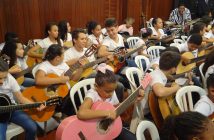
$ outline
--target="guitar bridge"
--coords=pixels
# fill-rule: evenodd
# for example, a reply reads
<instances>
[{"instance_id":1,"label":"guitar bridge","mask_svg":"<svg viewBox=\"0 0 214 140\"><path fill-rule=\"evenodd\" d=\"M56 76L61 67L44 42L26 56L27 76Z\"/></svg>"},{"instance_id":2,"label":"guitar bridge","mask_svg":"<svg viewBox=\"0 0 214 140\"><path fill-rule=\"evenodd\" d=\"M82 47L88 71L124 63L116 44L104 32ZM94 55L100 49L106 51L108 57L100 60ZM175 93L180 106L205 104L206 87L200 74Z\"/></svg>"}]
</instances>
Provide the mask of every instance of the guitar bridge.
<instances>
[{"instance_id":1,"label":"guitar bridge","mask_svg":"<svg viewBox=\"0 0 214 140\"><path fill-rule=\"evenodd\" d=\"M87 140L83 133L82 132L81 130L78 134L81 140Z\"/></svg>"}]
</instances>

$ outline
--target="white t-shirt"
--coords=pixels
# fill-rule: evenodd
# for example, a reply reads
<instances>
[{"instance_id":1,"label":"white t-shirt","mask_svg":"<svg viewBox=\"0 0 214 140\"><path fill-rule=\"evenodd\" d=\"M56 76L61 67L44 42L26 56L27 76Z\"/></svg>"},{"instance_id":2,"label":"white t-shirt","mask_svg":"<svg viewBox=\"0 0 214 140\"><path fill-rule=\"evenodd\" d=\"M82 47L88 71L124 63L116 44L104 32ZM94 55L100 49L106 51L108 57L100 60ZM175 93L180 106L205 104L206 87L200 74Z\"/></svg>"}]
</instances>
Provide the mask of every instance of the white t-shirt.
<instances>
[{"instance_id":1,"label":"white t-shirt","mask_svg":"<svg viewBox=\"0 0 214 140\"><path fill-rule=\"evenodd\" d=\"M214 103L207 97L209 96L204 95L202 96L201 96L200 100L196 103L194 107L194 111L196 111L203 114L203 115L208 116L212 114L213 112L214 114Z\"/></svg>"},{"instance_id":2,"label":"white t-shirt","mask_svg":"<svg viewBox=\"0 0 214 140\"><path fill-rule=\"evenodd\" d=\"M93 44L102 44L103 42L104 37L103 37L102 33L99 37L99 39L98 39L92 34L88 36L88 37L91 41Z\"/></svg>"},{"instance_id":3,"label":"white t-shirt","mask_svg":"<svg viewBox=\"0 0 214 140\"><path fill-rule=\"evenodd\" d=\"M152 35L158 36L158 32L156 31L154 27L150 27L152 30ZM168 36L164 33L163 29L158 29L161 35L160 39L161 38L165 37L163 36Z\"/></svg>"},{"instance_id":4,"label":"white t-shirt","mask_svg":"<svg viewBox=\"0 0 214 140\"><path fill-rule=\"evenodd\" d=\"M86 94L85 98L91 98L93 102L94 103L98 101L102 101L107 102L113 105L115 105L119 104L119 101L116 95L115 90L113 94L110 98L108 98L104 101L99 95L96 90L92 88L93 89L88 90Z\"/></svg>"},{"instance_id":5,"label":"white t-shirt","mask_svg":"<svg viewBox=\"0 0 214 140\"><path fill-rule=\"evenodd\" d=\"M185 43L177 45L176 47L180 50L178 51L182 53L183 52L188 52L189 51L188 44L186 41ZM193 51L192 52L192 53L196 59L197 55L198 57L198 49L197 49Z\"/></svg>"},{"instance_id":6,"label":"white t-shirt","mask_svg":"<svg viewBox=\"0 0 214 140\"><path fill-rule=\"evenodd\" d=\"M103 41L103 44L101 45L107 46L107 47L109 51L112 51L118 47L124 47L124 43L123 38L122 36L118 34L118 38L119 38L118 42L116 42L113 40L108 36L105 37Z\"/></svg>"},{"instance_id":7,"label":"white t-shirt","mask_svg":"<svg viewBox=\"0 0 214 140\"><path fill-rule=\"evenodd\" d=\"M163 84L165 86L167 82L167 78L163 72L159 69L156 69L150 73L151 77L152 77L151 86L152 86L157 83Z\"/></svg>"},{"instance_id":8,"label":"white t-shirt","mask_svg":"<svg viewBox=\"0 0 214 140\"><path fill-rule=\"evenodd\" d=\"M72 41L72 37L70 33L67 33L67 40L65 41Z\"/></svg>"},{"instance_id":9,"label":"white t-shirt","mask_svg":"<svg viewBox=\"0 0 214 140\"><path fill-rule=\"evenodd\" d=\"M1 43L0 44L0 50L2 50L5 44L5 42Z\"/></svg>"},{"instance_id":10,"label":"white t-shirt","mask_svg":"<svg viewBox=\"0 0 214 140\"><path fill-rule=\"evenodd\" d=\"M22 70L24 70L28 68L28 66L26 62L26 59L24 58L17 58L17 60L16 64L20 67L21 67Z\"/></svg>"},{"instance_id":11,"label":"white t-shirt","mask_svg":"<svg viewBox=\"0 0 214 140\"><path fill-rule=\"evenodd\" d=\"M128 32L131 37L133 34L133 27L131 27L127 28L126 25L127 24L123 24L119 26L118 31L119 32Z\"/></svg>"},{"instance_id":12,"label":"white t-shirt","mask_svg":"<svg viewBox=\"0 0 214 140\"><path fill-rule=\"evenodd\" d=\"M39 42L38 41L38 45L43 49L43 54L45 54L50 45L55 44L57 44L57 42L55 43L52 42L48 36L47 38L45 38ZM60 42L61 44L60 45L64 44L63 43L63 42L60 38Z\"/></svg>"},{"instance_id":13,"label":"white t-shirt","mask_svg":"<svg viewBox=\"0 0 214 140\"><path fill-rule=\"evenodd\" d=\"M210 31L205 33L204 36L204 37L208 39L213 38L214 38L214 33L213 35L212 30L210 30Z\"/></svg>"},{"instance_id":14,"label":"white t-shirt","mask_svg":"<svg viewBox=\"0 0 214 140\"><path fill-rule=\"evenodd\" d=\"M72 47L70 48L64 52L64 62L66 62L70 60L75 58L79 58L82 57L87 49L88 48L84 48L82 52L77 51L75 48L76 47ZM87 57L90 63L91 62L95 60L95 58L93 54L89 57Z\"/></svg>"},{"instance_id":15,"label":"white t-shirt","mask_svg":"<svg viewBox=\"0 0 214 140\"><path fill-rule=\"evenodd\" d=\"M19 92L20 91L20 87L17 82L12 75L8 73L8 74L6 78L3 83L3 85L0 85L0 94L5 94L10 97L11 102L15 104L14 95L15 92Z\"/></svg>"}]
</instances>

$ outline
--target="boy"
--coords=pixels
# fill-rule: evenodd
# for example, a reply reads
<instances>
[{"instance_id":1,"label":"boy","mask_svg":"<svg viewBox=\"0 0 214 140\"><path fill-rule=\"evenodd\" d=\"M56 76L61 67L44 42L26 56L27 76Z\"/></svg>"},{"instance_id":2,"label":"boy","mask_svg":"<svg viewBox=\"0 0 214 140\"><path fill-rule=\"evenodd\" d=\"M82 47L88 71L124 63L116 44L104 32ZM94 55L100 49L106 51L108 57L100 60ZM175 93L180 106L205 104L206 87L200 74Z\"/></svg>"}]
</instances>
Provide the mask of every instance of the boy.
<instances>
[{"instance_id":1,"label":"boy","mask_svg":"<svg viewBox=\"0 0 214 140\"><path fill-rule=\"evenodd\" d=\"M1 58L0 59L0 94L6 94L10 99L13 104L16 104L14 96L15 97L19 103L26 104L33 103L22 95L20 91L20 88L18 84L14 78L8 72L9 67L7 63ZM28 116L23 112L21 111L13 111L11 117L10 122L12 122L23 127L25 131L25 136L26 140L33 140L36 138L36 134L37 128L36 123ZM5 140L6 138L6 133L8 122L1 122L0 125L0 140ZM40 110L44 109L44 105L42 105L38 108L36 109Z\"/></svg>"},{"instance_id":2,"label":"boy","mask_svg":"<svg viewBox=\"0 0 214 140\"><path fill-rule=\"evenodd\" d=\"M194 107L194 111L196 111L203 114L203 115L208 116L212 115L214 112L214 74L210 74L210 75L207 79L207 87L208 95L205 95L201 96L200 100L196 103Z\"/></svg>"}]
</instances>

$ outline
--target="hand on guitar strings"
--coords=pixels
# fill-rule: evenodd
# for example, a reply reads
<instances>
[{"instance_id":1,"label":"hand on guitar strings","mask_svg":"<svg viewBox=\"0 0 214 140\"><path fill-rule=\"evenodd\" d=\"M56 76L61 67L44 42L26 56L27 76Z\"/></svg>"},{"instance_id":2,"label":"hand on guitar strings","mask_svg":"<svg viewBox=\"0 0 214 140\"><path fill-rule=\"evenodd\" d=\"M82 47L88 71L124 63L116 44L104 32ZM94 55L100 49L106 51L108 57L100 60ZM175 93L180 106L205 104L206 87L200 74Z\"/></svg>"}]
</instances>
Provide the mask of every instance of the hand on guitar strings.
<instances>
[{"instance_id":1,"label":"hand on guitar strings","mask_svg":"<svg viewBox=\"0 0 214 140\"><path fill-rule=\"evenodd\" d=\"M113 120L117 118L117 115L115 110L107 110L107 116L105 116L109 119L112 119Z\"/></svg>"},{"instance_id":2,"label":"hand on guitar strings","mask_svg":"<svg viewBox=\"0 0 214 140\"><path fill-rule=\"evenodd\" d=\"M59 77L59 83L65 83L69 81L71 79L69 77L64 75L64 73L60 76Z\"/></svg>"},{"instance_id":3,"label":"hand on guitar strings","mask_svg":"<svg viewBox=\"0 0 214 140\"><path fill-rule=\"evenodd\" d=\"M43 104L40 105L40 106L36 108L38 111L41 111L45 109L47 107Z\"/></svg>"},{"instance_id":4,"label":"hand on guitar strings","mask_svg":"<svg viewBox=\"0 0 214 140\"><path fill-rule=\"evenodd\" d=\"M88 57L84 57L82 58L81 58L78 60L79 62L82 66L88 63L89 62L87 58Z\"/></svg>"}]
</instances>

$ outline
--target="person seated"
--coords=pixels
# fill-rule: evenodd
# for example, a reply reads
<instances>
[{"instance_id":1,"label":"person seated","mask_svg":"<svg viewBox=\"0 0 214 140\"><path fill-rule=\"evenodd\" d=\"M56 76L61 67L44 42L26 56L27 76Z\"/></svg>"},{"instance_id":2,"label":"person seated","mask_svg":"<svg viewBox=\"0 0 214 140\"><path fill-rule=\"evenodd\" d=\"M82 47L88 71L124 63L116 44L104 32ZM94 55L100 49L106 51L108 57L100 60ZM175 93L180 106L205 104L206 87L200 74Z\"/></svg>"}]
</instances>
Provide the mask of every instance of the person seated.
<instances>
[{"instance_id":1,"label":"person seated","mask_svg":"<svg viewBox=\"0 0 214 140\"><path fill-rule=\"evenodd\" d=\"M200 99L194 106L194 111L196 111L206 116L209 116L213 114L214 112L214 74L210 74L208 78L207 79L207 83L206 81L207 87L208 95L204 95L200 97Z\"/></svg>"},{"instance_id":2,"label":"person seated","mask_svg":"<svg viewBox=\"0 0 214 140\"><path fill-rule=\"evenodd\" d=\"M173 22L177 25L183 25L186 23L184 22L191 21L191 14L189 9L185 7L185 4L183 3L179 3L178 8L174 9L170 14L169 19L169 21Z\"/></svg>"},{"instance_id":3,"label":"person seated","mask_svg":"<svg viewBox=\"0 0 214 140\"><path fill-rule=\"evenodd\" d=\"M184 112L176 116L175 115L169 116L165 119L163 126L160 132L160 140L213 140L214 136L214 124L210 119L203 115L197 112Z\"/></svg>"},{"instance_id":4,"label":"person seated","mask_svg":"<svg viewBox=\"0 0 214 140\"><path fill-rule=\"evenodd\" d=\"M67 48L71 47L73 46L71 33L70 32L71 28L69 22L67 21L60 21L58 25L59 31L59 37L63 42L63 44L61 44Z\"/></svg>"},{"instance_id":5,"label":"person seated","mask_svg":"<svg viewBox=\"0 0 214 140\"><path fill-rule=\"evenodd\" d=\"M0 52L2 50L6 42L13 40L16 41L18 41L18 37L16 33L12 32L7 32L4 37L5 41L5 42L1 43L0 46Z\"/></svg>"},{"instance_id":6,"label":"person seated","mask_svg":"<svg viewBox=\"0 0 214 140\"><path fill-rule=\"evenodd\" d=\"M125 35L129 36L133 36L133 29L132 24L136 21L131 17L127 17L125 20L125 24L120 25L118 29L118 32L122 34L123 33L127 32L130 33Z\"/></svg>"}]
</instances>

